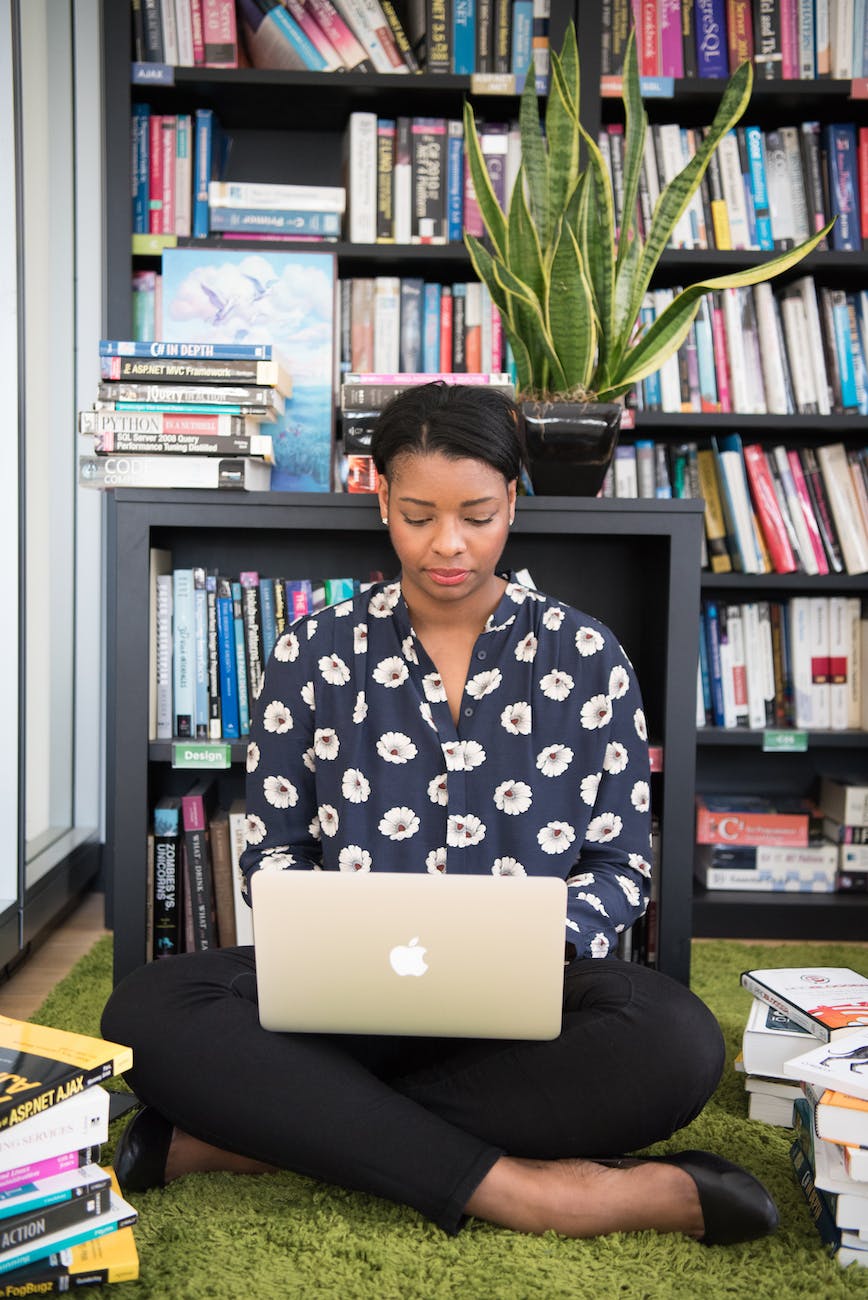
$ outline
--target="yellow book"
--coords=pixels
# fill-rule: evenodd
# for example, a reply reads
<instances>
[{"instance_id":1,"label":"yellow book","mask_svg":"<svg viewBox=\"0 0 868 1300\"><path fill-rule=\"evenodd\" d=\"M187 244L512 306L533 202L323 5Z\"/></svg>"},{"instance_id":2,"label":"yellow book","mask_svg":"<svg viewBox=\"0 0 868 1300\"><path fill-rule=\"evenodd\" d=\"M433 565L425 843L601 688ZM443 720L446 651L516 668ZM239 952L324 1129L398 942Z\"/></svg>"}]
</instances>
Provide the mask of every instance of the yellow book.
<instances>
[{"instance_id":1,"label":"yellow book","mask_svg":"<svg viewBox=\"0 0 868 1300\"><path fill-rule=\"evenodd\" d=\"M92 1037L0 1016L0 1131L21 1123L84 1090L130 1068L132 1064L132 1052L129 1047Z\"/></svg>"},{"instance_id":2,"label":"yellow book","mask_svg":"<svg viewBox=\"0 0 868 1300\"><path fill-rule=\"evenodd\" d=\"M713 452L709 449L700 449L697 456L700 488L705 504L704 518L710 565L713 573L732 572L732 564L726 541L727 533Z\"/></svg>"}]
</instances>

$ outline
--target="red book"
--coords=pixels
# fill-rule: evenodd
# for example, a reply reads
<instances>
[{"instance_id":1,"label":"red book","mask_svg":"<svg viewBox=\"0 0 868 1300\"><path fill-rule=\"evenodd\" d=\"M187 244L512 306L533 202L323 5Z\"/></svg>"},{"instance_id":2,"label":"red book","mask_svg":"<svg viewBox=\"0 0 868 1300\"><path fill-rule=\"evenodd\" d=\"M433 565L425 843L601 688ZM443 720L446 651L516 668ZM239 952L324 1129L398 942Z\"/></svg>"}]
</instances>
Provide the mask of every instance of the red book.
<instances>
[{"instance_id":1,"label":"red book","mask_svg":"<svg viewBox=\"0 0 868 1300\"><path fill-rule=\"evenodd\" d=\"M181 798L183 833L185 888L189 886L190 908L188 914L192 923L192 940L194 950L200 951L217 946L217 938L210 843L209 820L214 808L215 785L213 777L207 776L196 782Z\"/></svg>"},{"instance_id":2,"label":"red book","mask_svg":"<svg viewBox=\"0 0 868 1300\"><path fill-rule=\"evenodd\" d=\"M809 800L782 797L771 800L759 796L745 795L696 795L696 843L701 844L740 844L746 846L776 845L783 847L804 847L808 844L811 821L819 815Z\"/></svg>"},{"instance_id":3,"label":"red book","mask_svg":"<svg viewBox=\"0 0 868 1300\"><path fill-rule=\"evenodd\" d=\"M441 364L452 357L453 347L453 301L451 288L443 285L440 302L440 350Z\"/></svg>"},{"instance_id":4,"label":"red book","mask_svg":"<svg viewBox=\"0 0 868 1300\"><path fill-rule=\"evenodd\" d=\"M817 562L819 574L829 573L829 566L818 523L814 511L804 475L801 461L797 451L791 449L787 454L803 516L810 540L813 553Z\"/></svg>"},{"instance_id":5,"label":"red book","mask_svg":"<svg viewBox=\"0 0 868 1300\"><path fill-rule=\"evenodd\" d=\"M726 15L728 50L728 61L730 72L734 72L742 62L752 61L754 50L751 0L727 0Z\"/></svg>"},{"instance_id":6,"label":"red book","mask_svg":"<svg viewBox=\"0 0 868 1300\"><path fill-rule=\"evenodd\" d=\"M860 126L858 130L857 163L860 217L862 237L862 249L868 251L868 126Z\"/></svg>"},{"instance_id":7,"label":"red book","mask_svg":"<svg viewBox=\"0 0 868 1300\"><path fill-rule=\"evenodd\" d=\"M780 0L781 48L782 55L781 68L782 79L798 79L800 74L799 27L799 0Z\"/></svg>"},{"instance_id":8,"label":"red book","mask_svg":"<svg viewBox=\"0 0 868 1300\"><path fill-rule=\"evenodd\" d=\"M733 409L729 381L729 365L723 307L719 292L715 292L712 297L711 323L713 348L720 413L731 413Z\"/></svg>"},{"instance_id":9,"label":"red book","mask_svg":"<svg viewBox=\"0 0 868 1300\"><path fill-rule=\"evenodd\" d=\"M492 348L491 364L493 372L499 372L503 370L504 356L504 339L501 315L497 307L491 303L491 326Z\"/></svg>"},{"instance_id":10,"label":"red book","mask_svg":"<svg viewBox=\"0 0 868 1300\"><path fill-rule=\"evenodd\" d=\"M202 16L205 65L211 67L238 67L238 43L235 4L234 0L202 0Z\"/></svg>"},{"instance_id":11,"label":"red book","mask_svg":"<svg viewBox=\"0 0 868 1300\"><path fill-rule=\"evenodd\" d=\"M173 233L175 229L175 178L177 143L177 120L174 114L161 116L161 138L162 160L161 164L162 186L162 229L164 233Z\"/></svg>"},{"instance_id":12,"label":"red book","mask_svg":"<svg viewBox=\"0 0 868 1300\"><path fill-rule=\"evenodd\" d=\"M775 573L788 573L797 571L798 567L790 542L774 489L765 451L760 444L743 444L743 453L746 471L755 510Z\"/></svg>"},{"instance_id":13,"label":"red book","mask_svg":"<svg viewBox=\"0 0 868 1300\"><path fill-rule=\"evenodd\" d=\"M162 140L162 115L152 113L149 119L149 233L163 233L163 163Z\"/></svg>"},{"instance_id":14,"label":"red book","mask_svg":"<svg viewBox=\"0 0 868 1300\"><path fill-rule=\"evenodd\" d=\"M202 66L205 62L205 52L203 22L203 0L190 0L191 19L193 43L194 66Z\"/></svg>"},{"instance_id":15,"label":"red book","mask_svg":"<svg viewBox=\"0 0 868 1300\"><path fill-rule=\"evenodd\" d=\"M660 35L656 0L633 0L633 7L636 32L637 53L640 76L655 77L660 74L659 39Z\"/></svg>"}]
</instances>

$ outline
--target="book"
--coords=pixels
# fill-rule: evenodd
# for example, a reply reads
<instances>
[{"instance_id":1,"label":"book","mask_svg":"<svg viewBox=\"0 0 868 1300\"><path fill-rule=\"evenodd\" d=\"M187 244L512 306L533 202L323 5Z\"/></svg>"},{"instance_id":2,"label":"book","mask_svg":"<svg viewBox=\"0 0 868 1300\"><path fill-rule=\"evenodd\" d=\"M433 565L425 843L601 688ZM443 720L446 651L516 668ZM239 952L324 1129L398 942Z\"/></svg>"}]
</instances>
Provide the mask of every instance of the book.
<instances>
[{"instance_id":1,"label":"book","mask_svg":"<svg viewBox=\"0 0 868 1300\"><path fill-rule=\"evenodd\" d=\"M195 951L202 951L216 946L217 941L209 821L216 793L212 777L205 777L196 781L181 798L181 812L183 832L184 868L190 891L192 929Z\"/></svg>"},{"instance_id":2,"label":"book","mask_svg":"<svg viewBox=\"0 0 868 1300\"><path fill-rule=\"evenodd\" d=\"M71 1172L12 1190L0 1192L0 1260L23 1243L33 1243L54 1232L84 1223L108 1210L111 1180L107 1172L92 1164Z\"/></svg>"},{"instance_id":3,"label":"book","mask_svg":"<svg viewBox=\"0 0 868 1300\"><path fill-rule=\"evenodd\" d=\"M745 1072L779 1079L784 1077L783 1068L784 1062L803 1049L813 1045L813 1035L788 1018L783 1012L760 999L753 998L742 1038L742 1050Z\"/></svg>"},{"instance_id":4,"label":"book","mask_svg":"<svg viewBox=\"0 0 868 1300\"><path fill-rule=\"evenodd\" d=\"M859 1026L868 1026L868 977L848 968L799 968L758 969L742 972L741 983L752 995L770 1003L826 1044L850 1033L859 1033L868 1040L868 1036ZM787 1077L801 1077L785 1067ZM827 1072L825 1077L834 1079L834 1074ZM821 1050L817 1059L824 1058ZM844 1090L839 1078L838 1086Z\"/></svg>"},{"instance_id":5,"label":"book","mask_svg":"<svg viewBox=\"0 0 868 1300\"><path fill-rule=\"evenodd\" d=\"M843 443L819 444L816 453L829 501L847 572L851 574L868 572L868 534L863 526L847 459L847 455Z\"/></svg>"},{"instance_id":6,"label":"book","mask_svg":"<svg viewBox=\"0 0 868 1300\"><path fill-rule=\"evenodd\" d=\"M21 1121L0 1131L0 1176L26 1164L37 1164L89 1147L98 1146L108 1139L109 1093L96 1084L82 1089L30 1116L23 1116ZM3 1186L10 1185L4 1176Z\"/></svg>"},{"instance_id":7,"label":"book","mask_svg":"<svg viewBox=\"0 0 868 1300\"><path fill-rule=\"evenodd\" d=\"M99 1144L62 1152L44 1159L36 1158L30 1164L14 1165L0 1172L0 1191L16 1190L37 1181L53 1178L97 1162L100 1152Z\"/></svg>"},{"instance_id":8,"label":"book","mask_svg":"<svg viewBox=\"0 0 868 1300\"><path fill-rule=\"evenodd\" d=\"M763 533L775 571L779 573L795 572L798 568L781 508L776 495L766 452L760 444L746 443L743 447L743 454L753 505Z\"/></svg>"},{"instance_id":9,"label":"book","mask_svg":"<svg viewBox=\"0 0 868 1300\"><path fill-rule=\"evenodd\" d=\"M95 1286L136 1280L139 1275L139 1260L132 1226L125 1226L94 1238L85 1240L28 1266L16 1270L0 1280L0 1297L10 1297L30 1294L65 1293L73 1288ZM113 1190L117 1180L112 1183Z\"/></svg>"},{"instance_id":10,"label":"book","mask_svg":"<svg viewBox=\"0 0 868 1300\"><path fill-rule=\"evenodd\" d=\"M802 848L768 846L748 847L697 845L695 850L694 873L707 889L751 890L767 892L831 893L836 890L838 855L834 845L815 844Z\"/></svg>"},{"instance_id":11,"label":"book","mask_svg":"<svg viewBox=\"0 0 868 1300\"><path fill-rule=\"evenodd\" d=\"M447 124L445 118L416 116L412 119L411 128L412 162L412 210L411 243L438 244L446 243L447 231L446 185L447 179Z\"/></svg>"},{"instance_id":12,"label":"book","mask_svg":"<svg viewBox=\"0 0 868 1300\"><path fill-rule=\"evenodd\" d=\"M285 406L285 396L276 388L263 385L211 384L175 384L170 382L126 381L103 381L97 385L97 410L128 410L169 411L182 414L190 410L210 414L239 414L258 417L262 421L268 421L283 413Z\"/></svg>"},{"instance_id":13,"label":"book","mask_svg":"<svg viewBox=\"0 0 868 1300\"><path fill-rule=\"evenodd\" d=\"M238 14L245 37L246 52L253 67L292 70L328 71L327 61L303 30L289 11L276 0L237 0Z\"/></svg>"},{"instance_id":14,"label":"book","mask_svg":"<svg viewBox=\"0 0 868 1300\"><path fill-rule=\"evenodd\" d=\"M181 860L180 845L181 819L180 798L164 795L153 807L153 844L154 852L152 928L153 932L151 958L157 959L178 954L182 949L182 892L180 886Z\"/></svg>"},{"instance_id":15,"label":"book","mask_svg":"<svg viewBox=\"0 0 868 1300\"><path fill-rule=\"evenodd\" d=\"M216 605L217 623L220 708L222 735L227 739L239 738L239 693L236 657L232 584L230 579L218 576L216 590Z\"/></svg>"},{"instance_id":16,"label":"book","mask_svg":"<svg viewBox=\"0 0 868 1300\"><path fill-rule=\"evenodd\" d=\"M110 1189L109 1194L109 1206L102 1214L91 1216L85 1224L68 1225L42 1237L16 1246L0 1256L0 1274L5 1274L37 1262L49 1256L69 1249L80 1242L89 1241L124 1227L131 1227L137 1220L137 1213L134 1207Z\"/></svg>"},{"instance_id":17,"label":"book","mask_svg":"<svg viewBox=\"0 0 868 1300\"><path fill-rule=\"evenodd\" d=\"M854 782L846 782L821 773L819 802L825 816L833 818L846 825L857 827L868 827L868 786Z\"/></svg>"},{"instance_id":18,"label":"book","mask_svg":"<svg viewBox=\"0 0 868 1300\"><path fill-rule=\"evenodd\" d=\"M240 869L240 857L247 845L246 834L246 804L242 798L232 802L228 811L232 873L236 944L243 945L253 943L252 912L245 894L242 890L242 877Z\"/></svg>"},{"instance_id":19,"label":"book","mask_svg":"<svg viewBox=\"0 0 868 1300\"><path fill-rule=\"evenodd\" d=\"M229 815L227 809L219 808L214 811L209 823L209 827L217 933L217 940L220 947L235 945L235 910L231 854Z\"/></svg>"},{"instance_id":20,"label":"book","mask_svg":"<svg viewBox=\"0 0 868 1300\"><path fill-rule=\"evenodd\" d=\"M183 383L200 380L210 383L236 384L241 382L264 387L274 387L284 396L292 395L291 379L279 360L258 360L254 358L166 357L152 356L103 355L100 359L100 375L103 380L170 383Z\"/></svg>"},{"instance_id":21,"label":"book","mask_svg":"<svg viewBox=\"0 0 868 1300\"><path fill-rule=\"evenodd\" d=\"M793 1124L795 1133L812 1167L815 1187L820 1191L826 1193L833 1205L836 1221L839 1226L855 1231L868 1228L868 1190L862 1187L847 1174L841 1149L835 1144L824 1141L815 1135L811 1105L804 1096L794 1101Z\"/></svg>"},{"instance_id":22,"label":"book","mask_svg":"<svg viewBox=\"0 0 868 1300\"><path fill-rule=\"evenodd\" d=\"M745 1088L748 1100L748 1118L785 1128L791 1128L793 1120L793 1105L800 1090L796 1087L795 1092L779 1093L769 1090L776 1081L766 1080L761 1078L755 1079L748 1076L745 1080Z\"/></svg>"},{"instance_id":23,"label":"book","mask_svg":"<svg viewBox=\"0 0 868 1300\"><path fill-rule=\"evenodd\" d=\"M130 1067L132 1063L132 1053L128 1047L101 1039L0 1016L0 1061L3 1089L0 1093L0 1132L11 1129Z\"/></svg>"},{"instance_id":24,"label":"book","mask_svg":"<svg viewBox=\"0 0 868 1300\"><path fill-rule=\"evenodd\" d=\"M865 1266L868 1262L868 1253L855 1244L859 1240L854 1233L842 1231L836 1220L834 1209L825 1193L815 1187L812 1166L800 1140L796 1138L789 1148L789 1154L810 1215L822 1240L840 1266L845 1268L852 1264Z\"/></svg>"},{"instance_id":25,"label":"book","mask_svg":"<svg viewBox=\"0 0 868 1300\"><path fill-rule=\"evenodd\" d=\"M848 1093L828 1088L823 1084L806 1086L806 1095L813 1100L815 1129L819 1137L827 1141L868 1147L868 1100L857 1098Z\"/></svg>"},{"instance_id":26,"label":"book","mask_svg":"<svg viewBox=\"0 0 868 1300\"><path fill-rule=\"evenodd\" d=\"M148 453L90 456L79 456L79 482L82 486L96 488L129 487L162 488L204 488L241 489L251 491L269 491L273 467L260 457L231 457Z\"/></svg>"}]
</instances>

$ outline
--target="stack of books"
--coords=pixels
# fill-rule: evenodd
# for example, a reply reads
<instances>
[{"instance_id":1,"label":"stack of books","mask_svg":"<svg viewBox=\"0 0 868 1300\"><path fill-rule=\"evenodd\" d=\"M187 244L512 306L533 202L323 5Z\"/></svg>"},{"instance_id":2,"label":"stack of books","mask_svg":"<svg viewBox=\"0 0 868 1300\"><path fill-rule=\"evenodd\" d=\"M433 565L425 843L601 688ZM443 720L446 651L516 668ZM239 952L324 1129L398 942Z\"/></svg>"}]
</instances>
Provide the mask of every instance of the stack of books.
<instances>
[{"instance_id":1,"label":"stack of books","mask_svg":"<svg viewBox=\"0 0 868 1300\"><path fill-rule=\"evenodd\" d=\"M97 399L92 408L79 414L79 432L94 440L94 454L83 454L79 461L79 481L86 486L105 488L120 486L151 488L233 488L269 491L274 460L273 423L284 413L286 400L292 393L291 379L277 351L269 344L100 341L100 380ZM215 313L225 307L213 293Z\"/></svg>"},{"instance_id":2,"label":"stack of books","mask_svg":"<svg viewBox=\"0 0 868 1300\"><path fill-rule=\"evenodd\" d=\"M740 981L755 997L788 1018L809 1034L802 1048L783 1062L783 1076L798 1083L801 1095L794 1102L795 1137L789 1153L811 1215L824 1242L843 1267L853 1263L868 1268L868 976L847 968L785 968L744 971Z\"/></svg>"},{"instance_id":3,"label":"stack of books","mask_svg":"<svg viewBox=\"0 0 868 1300\"><path fill-rule=\"evenodd\" d=\"M108 1138L110 1095L99 1083L130 1067L133 1058L129 1048L102 1040L0 1016L0 1071L4 1090L0 1095L0 1287L4 1294L19 1295L66 1291L75 1287L136 1279L140 1268L132 1229L138 1214L122 1197L112 1170L99 1167L99 1148Z\"/></svg>"},{"instance_id":4,"label":"stack of books","mask_svg":"<svg viewBox=\"0 0 868 1300\"><path fill-rule=\"evenodd\" d=\"M222 234L226 238L310 239L333 242L340 238L346 202L345 188L314 185L211 181L208 187L210 233Z\"/></svg>"},{"instance_id":5,"label":"stack of books","mask_svg":"<svg viewBox=\"0 0 868 1300\"><path fill-rule=\"evenodd\" d=\"M823 819L822 823L823 833L827 840L835 845L838 855L837 888L840 892L868 892L868 785L840 780L828 775L821 775L819 801Z\"/></svg>"},{"instance_id":6,"label":"stack of books","mask_svg":"<svg viewBox=\"0 0 868 1300\"><path fill-rule=\"evenodd\" d=\"M823 839L821 817L818 809L807 800L781 797L774 799L758 796L737 794L697 795L696 840L694 867L696 878L708 889L829 893L837 889L838 847Z\"/></svg>"},{"instance_id":7,"label":"stack of books","mask_svg":"<svg viewBox=\"0 0 868 1300\"><path fill-rule=\"evenodd\" d=\"M491 386L513 399L516 387L508 373L455 373L396 372L392 373L345 373L342 379L340 398L342 445L338 469L341 482L350 493L377 492L377 475L370 452L371 436L381 410L392 397L412 386L438 381L446 383Z\"/></svg>"},{"instance_id":8,"label":"stack of books","mask_svg":"<svg viewBox=\"0 0 868 1300\"><path fill-rule=\"evenodd\" d=\"M737 1071L743 1074L749 1117L754 1120L785 1128L792 1128L794 1102L802 1095L800 1086L784 1074L784 1063L795 1054L808 1048L814 1041L811 1034L793 1021L785 1013L756 996L752 1003L742 1038L742 1047L735 1064Z\"/></svg>"}]
</instances>

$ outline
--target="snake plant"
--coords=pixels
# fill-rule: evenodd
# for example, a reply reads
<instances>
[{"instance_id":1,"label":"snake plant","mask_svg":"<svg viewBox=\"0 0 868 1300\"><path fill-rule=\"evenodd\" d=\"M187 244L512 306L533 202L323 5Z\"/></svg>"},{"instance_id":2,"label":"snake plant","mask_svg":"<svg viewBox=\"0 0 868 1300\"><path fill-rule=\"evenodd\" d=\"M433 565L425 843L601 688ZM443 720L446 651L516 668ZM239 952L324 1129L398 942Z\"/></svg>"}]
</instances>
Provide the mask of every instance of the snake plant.
<instances>
[{"instance_id":1,"label":"snake plant","mask_svg":"<svg viewBox=\"0 0 868 1300\"><path fill-rule=\"evenodd\" d=\"M831 227L755 267L702 280L684 288L646 330L637 327L643 300L675 226L699 186L710 159L724 135L741 119L751 97L753 69L744 62L728 80L712 124L693 157L661 191L644 239L637 230L635 217L648 118L642 102L634 35L626 48L622 90L625 123L622 222L617 232L612 184L600 150L579 119L580 70L575 27L569 24L561 51L551 53L551 80L543 130L533 75L527 76L520 104L521 161L507 213L500 206L489 181L471 106L464 105L465 146L488 245L466 232L464 238L474 268L499 310L515 358L518 393L525 397L613 401L659 367L684 341L703 296L715 290L752 285L785 273L815 248ZM588 164L580 166L582 147Z\"/></svg>"}]
</instances>

